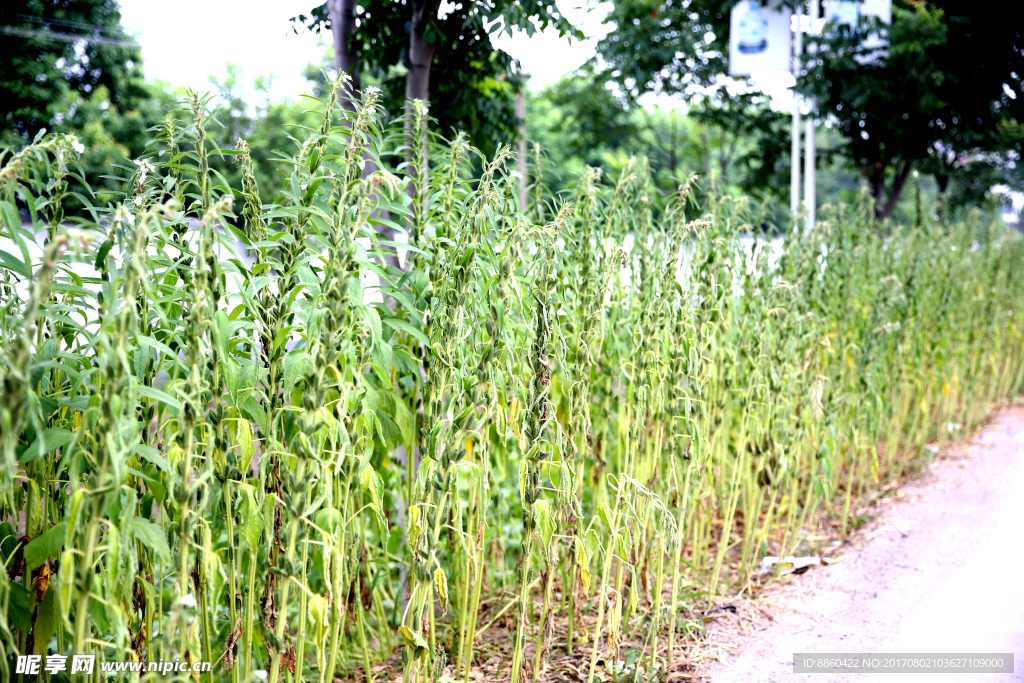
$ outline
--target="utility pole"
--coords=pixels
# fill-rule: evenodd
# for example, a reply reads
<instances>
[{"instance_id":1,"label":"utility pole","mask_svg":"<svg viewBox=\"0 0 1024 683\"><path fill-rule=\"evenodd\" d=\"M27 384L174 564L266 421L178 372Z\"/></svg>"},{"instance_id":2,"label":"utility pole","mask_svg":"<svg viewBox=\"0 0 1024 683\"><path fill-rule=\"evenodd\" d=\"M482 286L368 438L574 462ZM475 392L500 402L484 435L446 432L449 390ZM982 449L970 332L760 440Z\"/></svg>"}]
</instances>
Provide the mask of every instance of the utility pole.
<instances>
[{"instance_id":1,"label":"utility pole","mask_svg":"<svg viewBox=\"0 0 1024 683\"><path fill-rule=\"evenodd\" d=\"M517 169L522 177L519 196L520 210L526 213L527 205L528 170L527 161L527 137L526 114L526 104L525 100L527 83L529 78L529 74L523 74L520 89L517 95L515 107L515 113L520 122L518 149Z\"/></svg>"},{"instance_id":2,"label":"utility pole","mask_svg":"<svg viewBox=\"0 0 1024 683\"><path fill-rule=\"evenodd\" d=\"M800 96L794 90L793 94L791 160L790 210L792 219L795 220L799 208L800 198L800 141L801 131ZM799 75L801 54L802 54L802 32L800 22L800 15L793 15L791 26L793 32L791 69L795 79Z\"/></svg>"},{"instance_id":3,"label":"utility pole","mask_svg":"<svg viewBox=\"0 0 1024 683\"><path fill-rule=\"evenodd\" d=\"M814 114L816 103L813 98L808 100L809 110L807 115L806 128L804 183L804 203L807 213L807 230L814 229L816 214L816 182L815 175L816 165L815 132L816 128ZM820 14L820 3L816 0L810 0L808 11L808 26L809 32L816 32L819 24ZM813 46L810 51L813 55Z\"/></svg>"}]
</instances>

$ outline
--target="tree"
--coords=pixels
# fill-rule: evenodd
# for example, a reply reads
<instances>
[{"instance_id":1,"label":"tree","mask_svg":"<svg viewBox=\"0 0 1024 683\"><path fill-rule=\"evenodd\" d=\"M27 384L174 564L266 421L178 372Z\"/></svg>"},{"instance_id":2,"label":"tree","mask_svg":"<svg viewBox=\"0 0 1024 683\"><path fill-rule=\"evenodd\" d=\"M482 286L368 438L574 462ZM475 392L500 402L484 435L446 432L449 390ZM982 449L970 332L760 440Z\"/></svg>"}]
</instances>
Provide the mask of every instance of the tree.
<instances>
[{"instance_id":1,"label":"tree","mask_svg":"<svg viewBox=\"0 0 1024 683\"><path fill-rule=\"evenodd\" d=\"M0 62L0 113L6 144L21 144L32 139L39 130L61 124L70 95L87 100L103 88L111 105L123 111L133 110L150 95L142 82L141 57L137 45L123 33L117 1L113 0L77 0L71 3L60 0L0 0L0 33L3 37L5 57Z\"/></svg>"},{"instance_id":2,"label":"tree","mask_svg":"<svg viewBox=\"0 0 1024 683\"><path fill-rule=\"evenodd\" d=\"M739 95L725 104L721 98L707 99L688 111L639 106L618 89L609 86L607 73L597 72L593 62L544 89L532 93L528 100L527 137L542 146L541 180L550 194L572 190L585 165L603 169L601 182L614 184L631 157L645 157L652 184L668 196L694 171L702 180L693 190L693 198L700 203L713 188L719 193L733 191L781 193L785 188L777 167L785 164L788 153L787 116L768 110L761 94ZM655 211L662 208L655 199Z\"/></svg>"},{"instance_id":3,"label":"tree","mask_svg":"<svg viewBox=\"0 0 1024 683\"><path fill-rule=\"evenodd\" d=\"M370 73L381 83L387 109L400 112L409 98L431 102L431 113L443 131L466 130L473 144L488 152L518 136L519 121L514 110L514 100L522 85L521 76L512 58L491 43L492 30L511 32L515 27L530 33L553 25L560 33L583 38L559 12L553 0L498 0L457 3L442 15L440 0L369 0L359 3L348 0L333 0L293 19L294 24L318 31L331 30L335 41L336 66L354 75ZM444 79L431 79L434 72L444 74ZM345 22L340 30L334 31L337 20Z\"/></svg>"},{"instance_id":4,"label":"tree","mask_svg":"<svg viewBox=\"0 0 1024 683\"><path fill-rule=\"evenodd\" d=\"M783 190L781 177L788 157L788 137L785 133L786 117L771 109L768 98L728 78L729 12L736 1L692 0L684 4L673 0L627 0L615 3L606 21L616 26L598 45L598 52L606 64L606 74L632 102L651 92L677 94L692 105L691 117L706 126L703 132L704 152L699 172L708 175L714 147L718 182L733 182L746 191ZM736 177L730 177L734 164L740 167Z\"/></svg>"},{"instance_id":5,"label":"tree","mask_svg":"<svg viewBox=\"0 0 1024 683\"><path fill-rule=\"evenodd\" d=\"M606 21L615 27L598 45L598 52L607 65L608 74L634 99L646 93L655 91L692 97L720 87L728 70L729 34L729 12L738 1L692 0L685 2L674 0L623 0L614 3Z\"/></svg>"},{"instance_id":6,"label":"tree","mask_svg":"<svg viewBox=\"0 0 1024 683\"><path fill-rule=\"evenodd\" d=\"M1016 25L990 5L962 0L895 0L892 25L865 19L854 29L831 26L816 43L817 51L809 54L797 90L816 99L819 114L828 117L844 135L843 154L867 182L875 198L878 217L890 216L914 167L934 174L942 192L953 178L975 183L985 174L966 169L976 163L996 168L1012 166L1006 155L1012 148L1019 156L1021 141L1017 134L1024 94L1020 91L1021 43ZM616 3L608 19L617 27L598 46L612 76L633 97L658 89L697 101L722 90L728 80L729 13L736 1L627 0ZM871 34L884 34L889 44L888 51L874 50L864 39ZM774 139L768 131L778 122L765 119L764 140ZM786 1L793 8L802 3ZM1005 92L1022 95L1014 99Z\"/></svg>"},{"instance_id":7,"label":"tree","mask_svg":"<svg viewBox=\"0 0 1024 683\"><path fill-rule=\"evenodd\" d=\"M1020 124L1024 119L1024 46L1018 22L1012 21L996 6L979 7L963 0L942 0L935 3L945 13L946 42L936 51L939 64L949 75L943 86L950 92L942 98L951 104L939 127L944 134L943 142L935 145L927 170L933 173L943 195L952 182L955 186L951 203L967 201L979 201L978 190L1001 182L1019 188L1024 187L1019 168L1024 141Z\"/></svg>"},{"instance_id":8,"label":"tree","mask_svg":"<svg viewBox=\"0 0 1024 683\"><path fill-rule=\"evenodd\" d=\"M859 28L831 27L817 43L817 50L806 75L798 80L798 89L816 99L819 112L828 114L845 138L845 154L867 181L876 203L876 214L880 219L891 215L915 163L927 158L934 142L945 137L938 125L946 105L940 92L946 75L936 61L936 49L946 42L946 29L941 10L923 3L912 9L893 7L893 22L887 31L877 20L861 21ZM868 34L882 32L887 35L889 45L885 57L873 56L876 52L865 39Z\"/></svg>"},{"instance_id":9,"label":"tree","mask_svg":"<svg viewBox=\"0 0 1024 683\"><path fill-rule=\"evenodd\" d=\"M294 100L272 101L269 94L270 81L263 77L255 77L251 90L257 97L248 99L239 79L241 68L228 62L224 78L209 77L216 93L216 107L211 113L212 122L208 129L212 147L231 150L235 147L239 139L245 139L250 148L254 174L263 202L273 202L283 187L287 170L280 161L281 154L299 150L300 144L296 139L300 127L315 128L318 124L317 116L308 111L308 101ZM241 184L242 174L234 155L213 154L210 159L210 167L225 177L229 186L236 187ZM187 121L179 120L179 125L188 125Z\"/></svg>"},{"instance_id":10,"label":"tree","mask_svg":"<svg viewBox=\"0 0 1024 683\"><path fill-rule=\"evenodd\" d=\"M553 122L552 131L565 137L565 151L584 160L589 166L601 166L601 155L604 149L624 149L636 142L640 128L627 101L615 95L607 86L607 79L595 73L593 65L585 65L579 71L562 79L542 92L542 96L550 101L562 114L557 122Z\"/></svg>"},{"instance_id":11,"label":"tree","mask_svg":"<svg viewBox=\"0 0 1024 683\"><path fill-rule=\"evenodd\" d=\"M691 113L696 120L718 135L718 163L717 176L723 184L734 182L747 193L766 191L782 194L788 187L788 178L784 178L789 154L789 116L773 110L766 96L756 92L736 93L722 90L701 100ZM737 178L730 177L730 167L735 165L741 173ZM705 160L710 163L710 149ZM709 169L706 164L703 169L706 175Z\"/></svg>"}]
</instances>

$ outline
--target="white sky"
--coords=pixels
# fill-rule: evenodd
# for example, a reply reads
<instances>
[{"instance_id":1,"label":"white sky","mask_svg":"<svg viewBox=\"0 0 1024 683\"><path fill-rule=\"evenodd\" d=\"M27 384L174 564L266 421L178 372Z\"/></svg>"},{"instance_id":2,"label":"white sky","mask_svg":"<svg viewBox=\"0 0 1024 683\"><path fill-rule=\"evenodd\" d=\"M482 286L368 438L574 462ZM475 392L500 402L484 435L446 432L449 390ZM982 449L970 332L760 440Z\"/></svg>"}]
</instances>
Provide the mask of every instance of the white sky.
<instances>
[{"instance_id":1,"label":"white sky","mask_svg":"<svg viewBox=\"0 0 1024 683\"><path fill-rule=\"evenodd\" d=\"M122 20L127 31L136 35L141 46L146 77L200 90L210 90L210 75L223 76L228 60L241 68L241 85L248 88L257 76L273 76L270 94L274 100L297 97L309 89L301 71L308 63L319 64L328 45L311 32L294 33L289 19L320 4L321 0L175 0L172 12L166 4L147 0L121 0ZM588 37L582 42L561 38L551 29L529 37L520 32L513 36L503 35L496 40L498 46L520 61L523 70L531 75L531 87L538 88L555 83L561 76L578 68L594 55L597 41L608 33L609 26L601 24L612 6L608 1L593 5L584 0L557 0L558 7ZM787 109L790 98L786 89L793 79L787 74L764 74L759 80L763 89L776 97L776 106ZM682 107L679 97L646 96L643 104L667 107Z\"/></svg>"},{"instance_id":2,"label":"white sky","mask_svg":"<svg viewBox=\"0 0 1024 683\"><path fill-rule=\"evenodd\" d=\"M170 5L152 0L121 0L122 23L128 33L135 33L142 49L146 77L166 81L176 86L187 86L200 90L210 90L209 75L224 76L226 62L231 61L242 68L242 81L246 85L259 76L275 75L270 94L276 99L299 96L307 89L307 83L300 73L308 63L319 63L324 49L318 45L318 35L305 31L295 35L288 19L307 11L320 3L313 0L253 0L246 2L223 0L176 0Z\"/></svg>"},{"instance_id":3,"label":"white sky","mask_svg":"<svg viewBox=\"0 0 1024 683\"><path fill-rule=\"evenodd\" d=\"M121 0L122 20L127 32L136 34L142 49L146 77L200 89L210 89L209 75L224 76L226 62L230 61L242 68L242 82L247 85L257 76L275 76L270 93L275 98L296 97L308 88L300 72L308 63L319 63L328 44L319 42L315 34L304 31L297 35L293 32L289 19L321 3L316 0L255 0L243 3L236 0L176 0L173 13L166 5L148 0ZM570 41L551 30L528 37L524 34L497 39L497 45L519 60L535 88L552 84L562 75L578 68L594 54L596 41L609 30L600 24L610 8L606 5L589 10L575 7L581 0L563 0L557 3L588 37L586 41Z\"/></svg>"}]
</instances>

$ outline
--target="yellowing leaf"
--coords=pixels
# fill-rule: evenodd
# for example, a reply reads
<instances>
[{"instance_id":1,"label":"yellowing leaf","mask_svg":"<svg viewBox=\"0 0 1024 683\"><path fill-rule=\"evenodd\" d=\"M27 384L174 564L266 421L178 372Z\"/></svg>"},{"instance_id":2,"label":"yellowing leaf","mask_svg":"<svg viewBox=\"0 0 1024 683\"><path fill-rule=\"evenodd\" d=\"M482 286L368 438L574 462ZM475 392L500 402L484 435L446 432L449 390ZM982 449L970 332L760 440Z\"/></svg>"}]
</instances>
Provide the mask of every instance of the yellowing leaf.
<instances>
[{"instance_id":1,"label":"yellowing leaf","mask_svg":"<svg viewBox=\"0 0 1024 683\"><path fill-rule=\"evenodd\" d=\"M585 544L579 536L574 537L574 542L575 560L578 567L585 568L589 566L590 558Z\"/></svg>"},{"instance_id":2,"label":"yellowing leaf","mask_svg":"<svg viewBox=\"0 0 1024 683\"><path fill-rule=\"evenodd\" d=\"M241 462L247 467L251 461L255 454L252 429L250 422L248 420L239 418L236 427L237 431L236 436L240 450Z\"/></svg>"},{"instance_id":3,"label":"yellowing leaf","mask_svg":"<svg viewBox=\"0 0 1024 683\"><path fill-rule=\"evenodd\" d=\"M421 531L420 520L421 512L418 505L412 505L409 509L409 547L415 547Z\"/></svg>"},{"instance_id":4,"label":"yellowing leaf","mask_svg":"<svg viewBox=\"0 0 1024 683\"><path fill-rule=\"evenodd\" d=\"M328 609L326 599L318 595L310 595L308 599L309 613L312 628L313 638L319 650L323 653L324 649L324 642L327 631L328 621Z\"/></svg>"},{"instance_id":5,"label":"yellowing leaf","mask_svg":"<svg viewBox=\"0 0 1024 683\"><path fill-rule=\"evenodd\" d=\"M406 642L409 645L418 649L429 649L429 645L426 641L420 634L413 631L404 625L400 625L398 629L400 634Z\"/></svg>"},{"instance_id":6,"label":"yellowing leaf","mask_svg":"<svg viewBox=\"0 0 1024 683\"><path fill-rule=\"evenodd\" d=\"M436 589L441 600L442 608L442 613L447 613L448 605L448 585L447 578L442 568L438 567L434 571L434 577Z\"/></svg>"},{"instance_id":7,"label":"yellowing leaf","mask_svg":"<svg viewBox=\"0 0 1024 683\"><path fill-rule=\"evenodd\" d=\"M373 491L374 488L373 483L373 474L374 470L372 465L367 464L360 473L359 478L361 486L368 491Z\"/></svg>"},{"instance_id":8,"label":"yellowing leaf","mask_svg":"<svg viewBox=\"0 0 1024 683\"><path fill-rule=\"evenodd\" d=\"M539 500L534 503L534 514L538 530L546 548L550 548L551 539L555 530L555 525L551 511L550 502L543 500Z\"/></svg>"},{"instance_id":9,"label":"yellowing leaf","mask_svg":"<svg viewBox=\"0 0 1024 683\"><path fill-rule=\"evenodd\" d=\"M616 594L609 611L608 624L608 650L613 656L617 653L622 612L622 603L621 594Z\"/></svg>"}]
</instances>

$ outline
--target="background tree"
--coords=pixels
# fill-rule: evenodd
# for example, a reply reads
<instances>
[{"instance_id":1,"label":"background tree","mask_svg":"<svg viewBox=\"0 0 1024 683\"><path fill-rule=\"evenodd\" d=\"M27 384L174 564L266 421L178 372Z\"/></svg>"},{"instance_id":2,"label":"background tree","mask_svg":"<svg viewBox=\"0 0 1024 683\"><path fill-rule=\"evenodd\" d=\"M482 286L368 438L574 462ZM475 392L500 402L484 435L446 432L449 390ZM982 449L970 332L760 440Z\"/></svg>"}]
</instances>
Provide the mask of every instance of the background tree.
<instances>
[{"instance_id":1,"label":"background tree","mask_svg":"<svg viewBox=\"0 0 1024 683\"><path fill-rule=\"evenodd\" d=\"M246 140L250 147L254 174L263 201L272 203L281 191L288 168L279 162L281 155L295 153L301 145L295 139L303 134L300 127L313 128L318 125L317 117L309 111L309 99L274 101L269 94L272 79L258 76L247 89L241 79L241 70L236 64L228 63L223 78L210 77L216 97L208 134L213 145L221 149L233 149L240 138ZM214 154L210 160L211 167L223 176L233 188L241 185L242 174L234 156ZM308 68L306 75L312 79L323 75L320 71ZM314 79L312 91L317 97L326 93L316 91L322 83ZM187 121L179 120L179 125L187 125Z\"/></svg>"},{"instance_id":2,"label":"background tree","mask_svg":"<svg viewBox=\"0 0 1024 683\"><path fill-rule=\"evenodd\" d=\"M86 101L104 87L110 104L124 111L135 109L149 95L142 81L141 58L138 46L122 31L119 8L116 0L77 0L71 3L60 0L0 0L0 31L4 46L4 58L0 60L0 116L7 144L15 143L14 135L27 142L41 129L59 125L66 118L69 93Z\"/></svg>"},{"instance_id":3,"label":"background tree","mask_svg":"<svg viewBox=\"0 0 1024 683\"><path fill-rule=\"evenodd\" d=\"M858 28L831 25L817 42L818 49L807 74L797 82L801 91L816 98L819 112L828 114L845 138L844 154L867 181L876 202L876 215L882 219L891 215L915 163L927 158L934 143L944 137L939 121L947 105L942 96L943 82L947 76L939 67L935 51L946 42L946 28L941 9L923 3L911 9L894 6L892 23L887 30L877 19L863 20ZM880 33L887 35L889 46L883 57L866 39L868 35Z\"/></svg>"},{"instance_id":4,"label":"background tree","mask_svg":"<svg viewBox=\"0 0 1024 683\"><path fill-rule=\"evenodd\" d=\"M718 2L703 0L680 3L670 0L627 0L615 3L606 21L616 27L598 44L598 51L606 67L605 75L634 104L647 93L658 92L677 96L691 105L690 116L703 126L701 164L694 170L707 178L714 163L716 182L736 186L748 192L785 192L788 152L787 117L771 109L769 98L728 77L729 13L736 1Z\"/></svg>"},{"instance_id":5,"label":"background tree","mask_svg":"<svg viewBox=\"0 0 1024 683\"><path fill-rule=\"evenodd\" d=\"M334 40L344 42L341 48L335 43L336 67L340 67L339 54L355 61L349 72L371 77L381 85L387 110L401 112L408 97L431 102L431 113L443 131L465 130L473 143L487 153L518 136L519 121L514 110L515 98L522 86L520 70L512 57L492 44L491 35L519 28L530 34L553 25L562 35L583 38L558 10L554 0L465 2L446 7L446 13L441 14L440 0L369 0L352 5L348 0L336 0L313 9L310 14L293 17L293 25L317 31L332 31ZM350 16L355 19L341 31L333 31L335 16L346 20ZM430 78L435 71L444 75L440 80Z\"/></svg>"},{"instance_id":6,"label":"background tree","mask_svg":"<svg viewBox=\"0 0 1024 683\"><path fill-rule=\"evenodd\" d=\"M95 195L90 201L102 205L119 190L119 183L110 177L120 172L115 168L141 156L151 138L150 128L159 123L175 99L168 86L162 83L146 84L143 78L141 57L137 44L123 32L117 1L111 0L77 0L71 3L55 0L0 1L0 33L5 55L0 61L0 146L17 149L29 143L41 129L76 134L86 149L79 159L85 178ZM69 212L81 208L77 197L69 198Z\"/></svg>"},{"instance_id":7,"label":"background tree","mask_svg":"<svg viewBox=\"0 0 1024 683\"><path fill-rule=\"evenodd\" d=\"M994 180L1016 182L1014 160L1021 152L1017 125L1024 96L1019 77L1023 71L1020 35L1014 23L991 7L962 0L895 0L892 25L886 27L875 20L865 20L855 29L832 26L821 39L807 41L818 48L813 57L808 56L797 90L817 99L818 111L844 135L840 154L865 179L875 198L879 218L891 215L914 168L935 176L940 194L945 194L951 180L962 184L952 199L974 200ZM729 14L736 1L626 0L615 4L607 20L616 26L598 46L611 78L634 99L651 91L674 93L693 103L716 97L735 81L728 77ZM754 127L762 143L779 142L784 133L780 119L766 116ZM864 41L871 33L886 35L888 51L877 51ZM713 108L734 114L737 122L745 117L727 101ZM803 3L786 1L785 5L798 8Z\"/></svg>"}]
</instances>

